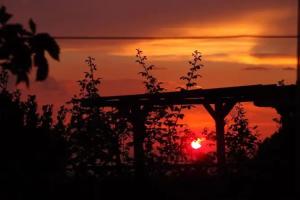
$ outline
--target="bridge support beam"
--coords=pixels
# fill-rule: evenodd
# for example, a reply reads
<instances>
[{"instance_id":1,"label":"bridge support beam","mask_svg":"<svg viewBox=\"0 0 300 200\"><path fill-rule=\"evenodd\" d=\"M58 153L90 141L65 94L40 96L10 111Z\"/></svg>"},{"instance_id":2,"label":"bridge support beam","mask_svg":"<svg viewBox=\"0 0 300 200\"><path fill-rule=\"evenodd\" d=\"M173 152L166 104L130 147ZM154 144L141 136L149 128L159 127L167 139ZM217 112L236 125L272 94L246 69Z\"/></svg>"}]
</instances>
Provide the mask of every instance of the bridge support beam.
<instances>
[{"instance_id":1,"label":"bridge support beam","mask_svg":"<svg viewBox=\"0 0 300 200\"><path fill-rule=\"evenodd\" d=\"M135 174L138 179L144 179L145 173L145 160L144 149L143 144L146 133L145 120L145 112L140 108L137 106L132 108L132 116L134 119L132 120L133 130L133 134L134 154Z\"/></svg>"},{"instance_id":2,"label":"bridge support beam","mask_svg":"<svg viewBox=\"0 0 300 200\"><path fill-rule=\"evenodd\" d=\"M146 106L138 105L131 105L133 106L125 107L119 107L119 111L124 114L128 118L131 123L133 127L133 144L134 150L133 148L134 158L134 166L136 179L141 181L144 179L145 175L145 157L143 144L146 134L146 129L145 122L147 115L147 110Z\"/></svg>"},{"instance_id":3,"label":"bridge support beam","mask_svg":"<svg viewBox=\"0 0 300 200\"><path fill-rule=\"evenodd\" d=\"M212 104L205 103L203 104L205 108L214 120L215 121L216 133L217 151L217 155L218 167L219 173L223 173L225 169L226 160L225 149L225 140L224 136L225 130L224 131L225 123L225 118L232 109L236 103L235 101L226 102L226 103L219 101L214 104L214 108L210 105Z\"/></svg>"}]
</instances>

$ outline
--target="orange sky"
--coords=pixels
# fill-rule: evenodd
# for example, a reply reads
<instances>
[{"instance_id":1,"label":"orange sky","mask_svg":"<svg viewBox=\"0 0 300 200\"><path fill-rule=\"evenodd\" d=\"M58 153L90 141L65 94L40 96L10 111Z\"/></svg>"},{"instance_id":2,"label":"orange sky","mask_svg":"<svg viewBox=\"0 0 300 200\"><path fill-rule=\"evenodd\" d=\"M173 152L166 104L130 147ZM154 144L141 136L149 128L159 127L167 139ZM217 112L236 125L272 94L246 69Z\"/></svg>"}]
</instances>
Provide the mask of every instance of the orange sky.
<instances>
[{"instance_id":1,"label":"orange sky","mask_svg":"<svg viewBox=\"0 0 300 200\"><path fill-rule=\"evenodd\" d=\"M292 39L232 39L216 40L211 39L207 40L173 40L99 41L58 41L61 47L61 62L51 61L50 77L47 81L40 83L32 82L31 87L23 93L36 93L41 103L54 103L59 106L78 91L75 81L82 77L82 72L86 70L84 61L87 56L95 57L99 68L98 75L104 79L101 88L101 95L131 94L144 92L140 77L136 74L141 70L135 62L135 48L141 48L149 58L149 62L156 65L155 75L163 82L168 90L174 90L183 83L178 78L187 71L189 66L187 62L191 57L191 53L196 49L203 53L203 62L205 66L201 72L203 77L199 80L199 86L206 88L258 84L273 84L282 79L288 84L294 83L296 75L296 41ZM38 1L30 0L2 0L3 5L7 6L7 10L14 14L14 21L25 23L32 17L37 23L38 30L45 31L57 36L67 35L110 36L184 36L257 34L278 35L286 34L296 36L296 0L253 0L249 1L231 0L226 1L222 0L167 0L163 1L155 0L144 2L133 0L122 1L112 0L92 0L88 3L78 0L69 1L49 0ZM246 106L251 125L258 125L261 132L264 136L269 135L277 128L271 119L277 116L275 111L269 108L257 108L248 103ZM203 108L198 108L188 112L185 120L194 130L198 131L205 127L213 128L213 122Z\"/></svg>"}]
</instances>

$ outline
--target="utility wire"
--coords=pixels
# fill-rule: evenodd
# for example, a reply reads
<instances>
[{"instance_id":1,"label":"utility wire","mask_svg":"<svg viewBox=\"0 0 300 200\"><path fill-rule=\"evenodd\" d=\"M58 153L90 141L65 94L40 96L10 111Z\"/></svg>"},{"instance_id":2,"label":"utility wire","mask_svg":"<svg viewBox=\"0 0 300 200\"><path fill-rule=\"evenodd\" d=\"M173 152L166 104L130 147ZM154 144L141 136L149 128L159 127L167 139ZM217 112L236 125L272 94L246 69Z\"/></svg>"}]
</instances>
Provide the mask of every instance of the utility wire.
<instances>
[{"instance_id":1,"label":"utility wire","mask_svg":"<svg viewBox=\"0 0 300 200\"><path fill-rule=\"evenodd\" d=\"M215 36L211 36L205 35L207 36L54 36L55 39L60 40L171 40L169 39L176 40L180 40L184 39L191 40L214 39L233 39L246 38L277 39L297 39L298 35L233 35Z\"/></svg>"}]
</instances>

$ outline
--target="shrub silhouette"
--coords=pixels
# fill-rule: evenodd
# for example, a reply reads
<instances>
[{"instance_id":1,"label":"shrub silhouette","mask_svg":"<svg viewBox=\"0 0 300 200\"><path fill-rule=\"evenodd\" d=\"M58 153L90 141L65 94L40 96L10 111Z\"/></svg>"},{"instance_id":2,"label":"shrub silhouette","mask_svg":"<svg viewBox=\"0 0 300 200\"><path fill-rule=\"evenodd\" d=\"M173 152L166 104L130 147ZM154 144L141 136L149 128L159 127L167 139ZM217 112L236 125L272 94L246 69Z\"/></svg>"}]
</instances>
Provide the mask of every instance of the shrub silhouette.
<instances>
[{"instance_id":1,"label":"shrub silhouette","mask_svg":"<svg viewBox=\"0 0 300 200\"><path fill-rule=\"evenodd\" d=\"M255 156L257 151L260 144L259 136L257 131L257 127L249 127L248 119L246 117L246 112L242 104L238 103L234 108L231 120L227 124L227 130L225 136L226 153L227 161L231 164L244 164Z\"/></svg>"},{"instance_id":2,"label":"shrub silhouette","mask_svg":"<svg viewBox=\"0 0 300 200\"><path fill-rule=\"evenodd\" d=\"M60 135L54 133L52 118L52 106L48 105L44 106L42 115L38 114L37 109L37 104L35 96L29 96L25 102L21 100L19 91L11 92L7 90L8 73L5 71L0 72L0 100L1 104L0 109L0 122L1 138L0 143L1 169L1 181L4 181L5 188L1 193L1 197L6 198L5 195L9 195L9 198L17 199L20 195L23 199L37 197L43 194L51 194L51 191L56 190L60 182L64 181L65 151L65 143L63 139ZM15 191L10 194L9 191ZM4 191L4 197L2 195Z\"/></svg>"},{"instance_id":3,"label":"shrub silhouette","mask_svg":"<svg viewBox=\"0 0 300 200\"><path fill-rule=\"evenodd\" d=\"M70 114L70 122L67 126L64 136L68 142L68 164L67 169L69 173L79 177L84 177L88 176L95 177L104 177L117 173L114 168L120 167L121 163L120 140L121 136L127 128L126 123L121 119L116 117L116 113L112 111L108 112L94 104L87 107L83 107L78 99L88 99L92 101L100 96L98 89L100 83L100 78L95 78L94 72L97 70L94 58L88 57L86 62L90 70L84 73L84 78L78 81L80 90L79 96L74 96L68 104L71 108L68 110ZM60 119L60 127L63 124ZM64 112L62 109L60 112Z\"/></svg>"}]
</instances>

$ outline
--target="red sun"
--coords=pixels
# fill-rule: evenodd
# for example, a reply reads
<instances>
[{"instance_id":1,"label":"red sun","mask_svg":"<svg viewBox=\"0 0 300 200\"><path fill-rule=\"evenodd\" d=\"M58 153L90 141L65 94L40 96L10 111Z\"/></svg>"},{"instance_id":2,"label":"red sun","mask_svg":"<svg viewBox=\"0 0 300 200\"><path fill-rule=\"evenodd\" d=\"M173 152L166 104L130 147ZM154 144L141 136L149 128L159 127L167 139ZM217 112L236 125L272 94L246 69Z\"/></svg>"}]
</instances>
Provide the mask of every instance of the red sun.
<instances>
[{"instance_id":1,"label":"red sun","mask_svg":"<svg viewBox=\"0 0 300 200\"><path fill-rule=\"evenodd\" d=\"M202 141L202 139L198 138L194 140L191 142L191 147L196 150L202 147L201 143Z\"/></svg>"}]
</instances>

